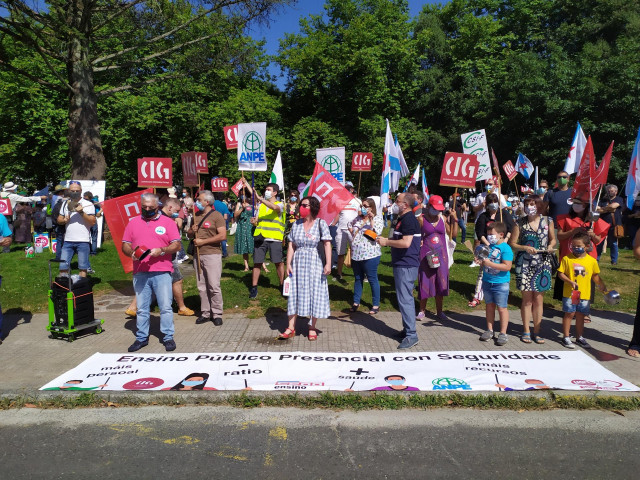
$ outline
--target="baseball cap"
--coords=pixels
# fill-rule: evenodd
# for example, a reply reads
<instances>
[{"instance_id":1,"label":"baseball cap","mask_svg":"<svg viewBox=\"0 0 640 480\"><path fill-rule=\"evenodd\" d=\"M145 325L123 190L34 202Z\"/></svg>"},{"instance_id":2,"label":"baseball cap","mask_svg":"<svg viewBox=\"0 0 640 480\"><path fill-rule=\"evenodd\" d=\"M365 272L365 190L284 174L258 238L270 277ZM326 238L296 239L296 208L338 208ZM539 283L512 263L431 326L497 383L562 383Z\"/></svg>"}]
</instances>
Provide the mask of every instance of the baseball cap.
<instances>
[{"instance_id":1,"label":"baseball cap","mask_svg":"<svg viewBox=\"0 0 640 480\"><path fill-rule=\"evenodd\" d=\"M437 195L431 195L429 199L429 200L428 204L437 210L442 211L445 209L442 197Z\"/></svg>"}]
</instances>

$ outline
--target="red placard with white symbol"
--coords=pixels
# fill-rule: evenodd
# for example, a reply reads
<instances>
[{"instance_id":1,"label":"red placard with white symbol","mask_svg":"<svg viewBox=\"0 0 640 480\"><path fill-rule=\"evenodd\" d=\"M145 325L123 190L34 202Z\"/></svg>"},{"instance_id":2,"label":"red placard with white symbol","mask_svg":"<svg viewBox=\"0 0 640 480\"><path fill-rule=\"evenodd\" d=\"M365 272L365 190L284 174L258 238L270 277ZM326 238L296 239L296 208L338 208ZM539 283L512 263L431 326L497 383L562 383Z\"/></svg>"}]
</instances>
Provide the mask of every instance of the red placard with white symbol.
<instances>
[{"instance_id":1,"label":"red placard with white symbol","mask_svg":"<svg viewBox=\"0 0 640 480\"><path fill-rule=\"evenodd\" d=\"M231 188L232 192L237 196L239 196L239 194L243 186L243 180L242 178L236 182Z\"/></svg>"},{"instance_id":2,"label":"red placard with white symbol","mask_svg":"<svg viewBox=\"0 0 640 480\"><path fill-rule=\"evenodd\" d=\"M504 170L510 182L517 175L517 171L516 171L514 166L511 161L512 160L508 160L503 166L503 170Z\"/></svg>"},{"instance_id":3,"label":"red placard with white symbol","mask_svg":"<svg viewBox=\"0 0 640 480\"><path fill-rule=\"evenodd\" d=\"M227 149L237 149L238 145L238 141L237 137L238 133L238 125L227 126L223 127L224 136Z\"/></svg>"},{"instance_id":4,"label":"red placard with white symbol","mask_svg":"<svg viewBox=\"0 0 640 480\"><path fill-rule=\"evenodd\" d=\"M192 154L195 152L189 152L181 154L182 167L183 171L183 186L191 187L195 187L199 186L197 168L195 155Z\"/></svg>"},{"instance_id":5,"label":"red placard with white symbol","mask_svg":"<svg viewBox=\"0 0 640 480\"><path fill-rule=\"evenodd\" d=\"M371 171L372 167L372 160L373 154L370 152L354 152L352 158L352 166L351 171Z\"/></svg>"},{"instance_id":6,"label":"red placard with white symbol","mask_svg":"<svg viewBox=\"0 0 640 480\"><path fill-rule=\"evenodd\" d=\"M228 179L225 177L216 177L211 180L211 191L214 192L224 192L228 191L229 188L228 183Z\"/></svg>"},{"instance_id":7,"label":"red placard with white symbol","mask_svg":"<svg viewBox=\"0 0 640 480\"><path fill-rule=\"evenodd\" d=\"M153 192L151 188L147 189L104 201L102 205L105 220L109 226L110 232L117 249L124 270L127 274L133 270L133 262L131 257L123 254L121 248L123 234L126 227L131 219L141 214L140 203L142 194Z\"/></svg>"},{"instance_id":8,"label":"red placard with white symbol","mask_svg":"<svg viewBox=\"0 0 640 480\"><path fill-rule=\"evenodd\" d=\"M196 172L199 174L209 174L208 165L208 158L206 152L186 152L181 155L189 156L194 159L196 166Z\"/></svg>"},{"instance_id":9,"label":"red placard with white symbol","mask_svg":"<svg viewBox=\"0 0 640 480\"><path fill-rule=\"evenodd\" d=\"M441 173L440 182L440 186L446 186L462 188L475 188L476 178L479 166L479 162L476 155L472 155L453 152L446 152L444 159L443 168Z\"/></svg>"},{"instance_id":10,"label":"red placard with white symbol","mask_svg":"<svg viewBox=\"0 0 640 480\"><path fill-rule=\"evenodd\" d=\"M168 188L172 186L172 158L143 157L143 158L138 159L138 187L159 187Z\"/></svg>"},{"instance_id":11,"label":"red placard with white symbol","mask_svg":"<svg viewBox=\"0 0 640 480\"><path fill-rule=\"evenodd\" d=\"M7 197L7 199L0 199L0 214L3 215L10 215L12 214L12 210L10 201Z\"/></svg>"}]
</instances>

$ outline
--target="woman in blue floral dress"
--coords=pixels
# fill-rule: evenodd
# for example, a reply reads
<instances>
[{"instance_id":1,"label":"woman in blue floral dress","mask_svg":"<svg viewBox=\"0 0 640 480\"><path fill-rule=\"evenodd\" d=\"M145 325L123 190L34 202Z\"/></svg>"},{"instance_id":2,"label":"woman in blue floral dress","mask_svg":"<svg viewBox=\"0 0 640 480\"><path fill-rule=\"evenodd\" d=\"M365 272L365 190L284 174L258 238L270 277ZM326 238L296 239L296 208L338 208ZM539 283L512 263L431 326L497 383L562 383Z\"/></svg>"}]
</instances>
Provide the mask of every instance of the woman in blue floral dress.
<instances>
[{"instance_id":1,"label":"woman in blue floral dress","mask_svg":"<svg viewBox=\"0 0 640 480\"><path fill-rule=\"evenodd\" d=\"M278 338L287 339L295 336L295 324L297 316L310 317L311 321L308 336L309 342L317 339L316 323L318 318L328 318L330 314L330 308L327 278L331 271L331 237L327 223L323 220L317 218L320 208L320 202L314 197L306 197L300 203L299 211L300 219L293 223L289 238L287 261L287 272L291 280L290 295L288 299L288 306L289 326ZM324 266L318 248L321 241L323 245L319 247L324 249Z\"/></svg>"}]
</instances>

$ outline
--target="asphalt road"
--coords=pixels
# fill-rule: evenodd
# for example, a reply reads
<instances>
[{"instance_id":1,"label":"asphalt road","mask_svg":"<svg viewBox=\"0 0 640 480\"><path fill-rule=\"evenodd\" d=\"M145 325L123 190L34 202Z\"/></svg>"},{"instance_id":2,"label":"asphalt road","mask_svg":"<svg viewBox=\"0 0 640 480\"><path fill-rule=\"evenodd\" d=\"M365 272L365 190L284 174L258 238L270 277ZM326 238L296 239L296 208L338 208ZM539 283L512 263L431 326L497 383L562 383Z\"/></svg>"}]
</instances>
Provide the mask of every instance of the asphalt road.
<instances>
[{"instance_id":1,"label":"asphalt road","mask_svg":"<svg viewBox=\"0 0 640 480\"><path fill-rule=\"evenodd\" d=\"M244 410L225 407L146 407L128 408L55 410L24 409L0 411L0 476L7 479L81 479L240 478L244 479L415 478L503 478L622 479L636 477L640 466L640 412L563 411L526 412L465 410L459 409L348 412L344 411L261 408Z\"/></svg>"}]
</instances>

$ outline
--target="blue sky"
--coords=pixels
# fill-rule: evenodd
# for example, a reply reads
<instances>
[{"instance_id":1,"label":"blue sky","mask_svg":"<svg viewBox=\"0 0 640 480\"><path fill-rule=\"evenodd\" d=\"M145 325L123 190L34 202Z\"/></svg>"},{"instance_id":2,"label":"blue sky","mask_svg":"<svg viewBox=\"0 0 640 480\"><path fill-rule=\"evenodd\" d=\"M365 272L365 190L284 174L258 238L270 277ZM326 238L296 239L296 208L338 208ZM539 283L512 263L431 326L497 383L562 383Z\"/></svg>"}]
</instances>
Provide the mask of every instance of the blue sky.
<instances>
[{"instance_id":1,"label":"blue sky","mask_svg":"<svg viewBox=\"0 0 640 480\"><path fill-rule=\"evenodd\" d=\"M248 34L257 40L266 40L266 44L265 49L268 54L273 55L277 53L279 46L279 40L284 37L284 33L299 33L299 19L314 14L320 14L324 13L324 1L320 0L299 0L296 4L282 9L277 13L273 15L268 25L253 25ZM408 0L410 15L413 17L417 16L424 4L447 3L447 0ZM284 88L284 78L280 76L280 68L276 65L271 65L269 71L271 75L276 75L276 83L281 89Z\"/></svg>"}]
</instances>

